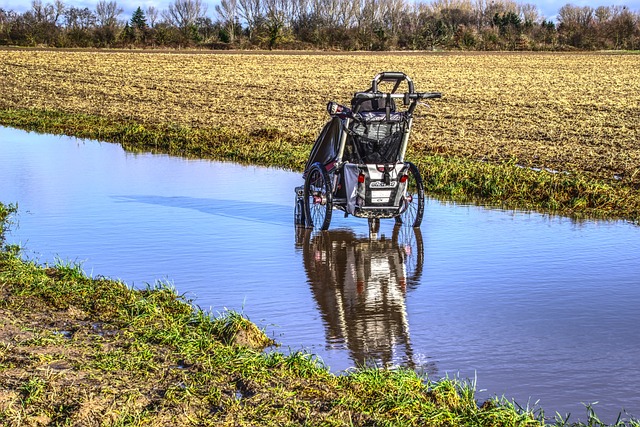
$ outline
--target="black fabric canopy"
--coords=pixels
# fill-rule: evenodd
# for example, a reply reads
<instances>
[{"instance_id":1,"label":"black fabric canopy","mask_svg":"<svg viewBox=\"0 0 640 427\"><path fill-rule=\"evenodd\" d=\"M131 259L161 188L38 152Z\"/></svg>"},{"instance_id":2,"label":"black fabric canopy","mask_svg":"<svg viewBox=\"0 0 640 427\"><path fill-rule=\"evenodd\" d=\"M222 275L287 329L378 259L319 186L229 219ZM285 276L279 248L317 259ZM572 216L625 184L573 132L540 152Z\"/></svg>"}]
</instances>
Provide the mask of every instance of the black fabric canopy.
<instances>
[{"instance_id":1,"label":"black fabric canopy","mask_svg":"<svg viewBox=\"0 0 640 427\"><path fill-rule=\"evenodd\" d=\"M335 117L326 124L316 141L311 151L309 159L304 170L308 170L312 164L319 162L324 166L337 158L341 133L342 132L341 121L339 118Z\"/></svg>"}]
</instances>

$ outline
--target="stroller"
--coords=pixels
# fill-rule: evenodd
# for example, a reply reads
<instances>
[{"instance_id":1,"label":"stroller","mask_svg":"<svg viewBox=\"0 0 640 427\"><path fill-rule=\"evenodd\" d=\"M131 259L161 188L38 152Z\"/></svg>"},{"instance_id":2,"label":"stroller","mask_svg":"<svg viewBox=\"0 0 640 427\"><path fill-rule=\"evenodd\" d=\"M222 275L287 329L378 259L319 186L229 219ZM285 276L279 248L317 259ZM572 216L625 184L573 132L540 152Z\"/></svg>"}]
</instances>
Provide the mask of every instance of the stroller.
<instances>
[{"instance_id":1,"label":"stroller","mask_svg":"<svg viewBox=\"0 0 640 427\"><path fill-rule=\"evenodd\" d=\"M347 215L369 219L370 230L379 227L379 218L395 218L396 223L420 227L424 210L424 191L421 176L416 166L404 160L412 125L414 111L420 99L440 98L442 94L435 92L415 93L413 81L402 72L381 72L373 78L371 86L367 91L355 93L349 108L330 101L326 107L331 119L323 128L312 149L303 174L304 185L296 188L294 218L296 225L322 230L329 229L333 209L339 209ZM404 111L397 108L395 100L402 100ZM408 92L396 92L405 82ZM386 92L379 91L382 84L390 89Z\"/></svg>"}]
</instances>

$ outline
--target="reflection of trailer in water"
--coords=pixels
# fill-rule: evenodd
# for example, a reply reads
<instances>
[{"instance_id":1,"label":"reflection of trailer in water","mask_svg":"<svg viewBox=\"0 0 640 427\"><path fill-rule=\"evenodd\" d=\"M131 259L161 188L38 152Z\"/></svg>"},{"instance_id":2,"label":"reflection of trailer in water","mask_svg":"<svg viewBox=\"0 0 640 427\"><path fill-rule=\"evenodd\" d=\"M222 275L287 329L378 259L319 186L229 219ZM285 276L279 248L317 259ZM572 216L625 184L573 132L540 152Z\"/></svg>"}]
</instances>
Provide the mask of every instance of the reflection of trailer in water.
<instances>
[{"instance_id":1,"label":"reflection of trailer in water","mask_svg":"<svg viewBox=\"0 0 640 427\"><path fill-rule=\"evenodd\" d=\"M404 160L413 121L413 114L419 100L440 98L441 94L437 92L416 93L412 80L402 72L384 72L375 76L369 90L355 93L349 108L330 102L327 107L331 119L325 126L313 146L303 174L304 185L296 188L295 219L297 225L324 230L329 229L333 208L356 217L368 218L371 226L376 227L380 218L395 218L396 223L417 227L421 224L424 207L424 193L422 179L416 166ZM397 101L401 101L405 109L397 108ZM407 92L399 92L400 87L406 87Z\"/></svg>"},{"instance_id":2,"label":"reflection of trailer in water","mask_svg":"<svg viewBox=\"0 0 640 427\"><path fill-rule=\"evenodd\" d=\"M413 368L415 364L409 337L409 328L406 311L406 290L416 287L422 274L424 258L422 237L419 229L396 226L391 239L385 238L359 238L350 230L338 230L315 234L309 229L301 229L298 238L298 245L302 247L305 268L310 286L320 309L325 325L328 343L345 344L354 362L361 365L369 363L388 365L402 364Z\"/></svg>"}]
</instances>

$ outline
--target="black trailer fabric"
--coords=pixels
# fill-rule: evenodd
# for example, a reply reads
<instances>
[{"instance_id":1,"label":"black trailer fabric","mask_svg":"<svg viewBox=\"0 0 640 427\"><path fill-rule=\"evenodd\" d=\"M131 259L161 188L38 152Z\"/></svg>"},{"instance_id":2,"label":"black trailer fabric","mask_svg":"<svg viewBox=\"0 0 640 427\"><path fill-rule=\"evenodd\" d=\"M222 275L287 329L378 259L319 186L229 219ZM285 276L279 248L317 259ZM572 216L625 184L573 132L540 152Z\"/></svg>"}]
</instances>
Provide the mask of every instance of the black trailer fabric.
<instances>
[{"instance_id":1,"label":"black trailer fabric","mask_svg":"<svg viewBox=\"0 0 640 427\"><path fill-rule=\"evenodd\" d=\"M309 159L304 170L308 170L313 163L320 162L323 166L337 159L341 133L341 121L339 118L335 117L326 124L316 141L311 151Z\"/></svg>"}]
</instances>

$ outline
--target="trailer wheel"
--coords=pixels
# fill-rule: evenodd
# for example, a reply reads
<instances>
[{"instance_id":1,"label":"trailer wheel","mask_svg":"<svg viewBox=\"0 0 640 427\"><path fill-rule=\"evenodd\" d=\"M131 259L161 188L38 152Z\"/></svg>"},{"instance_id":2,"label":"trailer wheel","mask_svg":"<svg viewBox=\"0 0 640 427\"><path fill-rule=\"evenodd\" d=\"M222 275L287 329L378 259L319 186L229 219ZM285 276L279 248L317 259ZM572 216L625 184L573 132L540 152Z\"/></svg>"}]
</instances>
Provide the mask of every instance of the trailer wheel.
<instances>
[{"instance_id":1,"label":"trailer wheel","mask_svg":"<svg viewBox=\"0 0 640 427\"><path fill-rule=\"evenodd\" d=\"M302 198L296 196L295 200L294 211L294 224L297 226L306 226L305 215L305 211L304 202Z\"/></svg>"},{"instance_id":2,"label":"trailer wheel","mask_svg":"<svg viewBox=\"0 0 640 427\"><path fill-rule=\"evenodd\" d=\"M424 210L424 189L422 179L418 169L413 163L407 162L409 167L407 171L408 178L406 184L405 192L403 196L404 205L402 213L395 217L396 224L403 224L411 226L415 228L420 226L423 218Z\"/></svg>"},{"instance_id":3,"label":"trailer wheel","mask_svg":"<svg viewBox=\"0 0 640 427\"><path fill-rule=\"evenodd\" d=\"M320 163L314 163L306 175L304 190L304 198L305 218L307 227L322 230L327 230L330 224L333 206L331 185L328 174Z\"/></svg>"}]
</instances>

